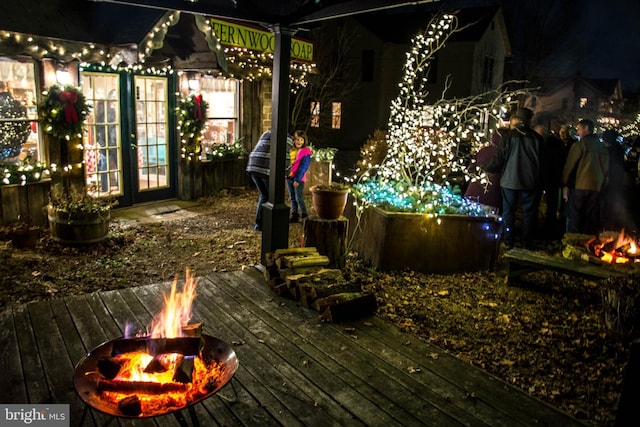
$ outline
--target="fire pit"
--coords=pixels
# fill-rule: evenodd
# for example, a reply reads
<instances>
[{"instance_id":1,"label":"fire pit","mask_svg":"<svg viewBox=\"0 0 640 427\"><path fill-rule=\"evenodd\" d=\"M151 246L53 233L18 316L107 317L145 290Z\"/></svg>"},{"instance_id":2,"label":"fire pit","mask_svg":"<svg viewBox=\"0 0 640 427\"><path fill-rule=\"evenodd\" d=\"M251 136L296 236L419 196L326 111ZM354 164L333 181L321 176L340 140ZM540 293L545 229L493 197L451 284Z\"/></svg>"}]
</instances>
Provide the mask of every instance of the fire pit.
<instances>
[{"instance_id":1,"label":"fire pit","mask_svg":"<svg viewBox=\"0 0 640 427\"><path fill-rule=\"evenodd\" d=\"M90 407L113 416L135 418L154 417L186 408L214 394L230 381L239 366L235 351L227 344L217 338L203 334L200 338L185 342L180 339L156 340L117 339L102 344L93 350L79 361L75 368L74 387L81 399ZM134 369L131 365L142 361L139 366L144 376L129 375ZM153 347L161 348L172 353L158 353ZM197 354L190 354L195 343ZM122 348L134 350L119 353ZM174 363L168 359L175 359Z\"/></svg>"},{"instance_id":2,"label":"fire pit","mask_svg":"<svg viewBox=\"0 0 640 427\"><path fill-rule=\"evenodd\" d=\"M197 282L187 271L187 278L182 292L176 292L177 278L173 283L170 294L164 298L166 307L153 319L148 335L119 338L103 343L83 357L76 365L73 379L75 390L83 401L90 407L107 414L118 417L137 418L155 417L184 409L214 394L230 381L239 366L235 352L228 344L217 338L200 333L202 324L190 325L191 307Z\"/></svg>"}]
</instances>

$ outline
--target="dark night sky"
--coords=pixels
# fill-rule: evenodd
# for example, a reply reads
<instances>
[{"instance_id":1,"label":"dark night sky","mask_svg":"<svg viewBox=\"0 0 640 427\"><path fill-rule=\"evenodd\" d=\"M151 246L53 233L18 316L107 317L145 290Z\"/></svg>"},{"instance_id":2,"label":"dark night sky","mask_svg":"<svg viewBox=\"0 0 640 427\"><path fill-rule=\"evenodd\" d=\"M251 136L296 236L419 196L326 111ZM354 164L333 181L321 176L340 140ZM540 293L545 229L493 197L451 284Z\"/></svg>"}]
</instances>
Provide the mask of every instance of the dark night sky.
<instances>
[{"instance_id":1,"label":"dark night sky","mask_svg":"<svg viewBox=\"0 0 640 427\"><path fill-rule=\"evenodd\" d=\"M589 77L619 77L622 81L623 89L636 90L640 88L640 0L588 0L575 3L585 3L582 13L576 13L575 29L571 35L569 48L573 45L577 52L583 55L588 62L585 68L585 74Z\"/></svg>"},{"instance_id":2,"label":"dark night sky","mask_svg":"<svg viewBox=\"0 0 640 427\"><path fill-rule=\"evenodd\" d=\"M528 49L536 49L536 42L543 40L550 46L550 56L543 69L548 76L558 78L578 73L590 78L620 78L625 91L640 89L640 0L526 0L501 0L513 47L513 60L516 64L529 54Z\"/></svg>"}]
</instances>

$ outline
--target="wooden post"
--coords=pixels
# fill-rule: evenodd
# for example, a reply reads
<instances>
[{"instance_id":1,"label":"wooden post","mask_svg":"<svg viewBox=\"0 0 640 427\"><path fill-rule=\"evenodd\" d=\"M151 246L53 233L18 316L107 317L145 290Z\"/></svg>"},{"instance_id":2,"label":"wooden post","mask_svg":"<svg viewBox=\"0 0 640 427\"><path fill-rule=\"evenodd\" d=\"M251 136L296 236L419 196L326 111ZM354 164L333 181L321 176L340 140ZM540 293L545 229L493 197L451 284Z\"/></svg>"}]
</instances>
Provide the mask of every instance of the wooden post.
<instances>
[{"instance_id":1,"label":"wooden post","mask_svg":"<svg viewBox=\"0 0 640 427\"><path fill-rule=\"evenodd\" d=\"M327 220L309 216L304 223L304 247L316 247L319 253L327 256L330 260L329 267L340 268L344 268L346 261L348 225L348 219L343 216L334 220Z\"/></svg>"}]
</instances>

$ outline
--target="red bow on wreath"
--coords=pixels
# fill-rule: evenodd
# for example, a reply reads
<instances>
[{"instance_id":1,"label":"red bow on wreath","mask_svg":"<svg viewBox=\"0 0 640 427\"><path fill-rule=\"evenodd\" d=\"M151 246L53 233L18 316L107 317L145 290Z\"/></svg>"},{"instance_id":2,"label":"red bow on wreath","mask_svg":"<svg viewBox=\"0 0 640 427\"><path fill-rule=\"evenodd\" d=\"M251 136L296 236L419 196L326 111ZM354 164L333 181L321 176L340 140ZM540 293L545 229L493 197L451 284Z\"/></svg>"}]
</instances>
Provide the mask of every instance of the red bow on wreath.
<instances>
[{"instance_id":1,"label":"red bow on wreath","mask_svg":"<svg viewBox=\"0 0 640 427\"><path fill-rule=\"evenodd\" d=\"M78 97L76 92L70 91L62 91L59 97L61 102L64 103L64 107L65 119L67 123L71 124L75 123L79 120L77 112L74 106L77 101Z\"/></svg>"},{"instance_id":2,"label":"red bow on wreath","mask_svg":"<svg viewBox=\"0 0 640 427\"><path fill-rule=\"evenodd\" d=\"M203 120L203 116L202 114L201 107L202 95L199 95L194 97L195 106L194 115L195 118L201 121Z\"/></svg>"}]
</instances>

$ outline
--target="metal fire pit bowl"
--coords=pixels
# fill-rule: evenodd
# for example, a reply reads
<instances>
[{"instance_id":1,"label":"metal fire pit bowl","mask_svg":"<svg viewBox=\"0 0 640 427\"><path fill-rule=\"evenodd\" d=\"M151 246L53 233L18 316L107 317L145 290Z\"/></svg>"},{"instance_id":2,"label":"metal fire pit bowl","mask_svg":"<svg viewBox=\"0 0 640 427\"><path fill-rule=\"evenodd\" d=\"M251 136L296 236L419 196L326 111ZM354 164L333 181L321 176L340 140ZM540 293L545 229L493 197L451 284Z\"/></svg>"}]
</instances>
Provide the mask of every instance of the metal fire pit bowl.
<instances>
[{"instance_id":1,"label":"metal fire pit bowl","mask_svg":"<svg viewBox=\"0 0 640 427\"><path fill-rule=\"evenodd\" d=\"M102 344L83 357L76 365L73 380L75 389L80 398L90 407L109 415L125 418L145 418L168 414L186 408L203 400L214 394L229 382L234 375L238 367L238 360L235 352L230 345L217 338L203 334L201 338L203 345L200 355L205 360L209 359L214 360L220 364L220 373L216 378L216 387L207 394L191 401L182 408L167 408L163 411L156 411L152 413L133 416L122 413L114 403L102 399L98 389L98 383L100 379L98 372L98 361L103 358L111 356L113 344L116 340L112 340ZM89 372L95 372L95 375L85 375Z\"/></svg>"}]
</instances>

